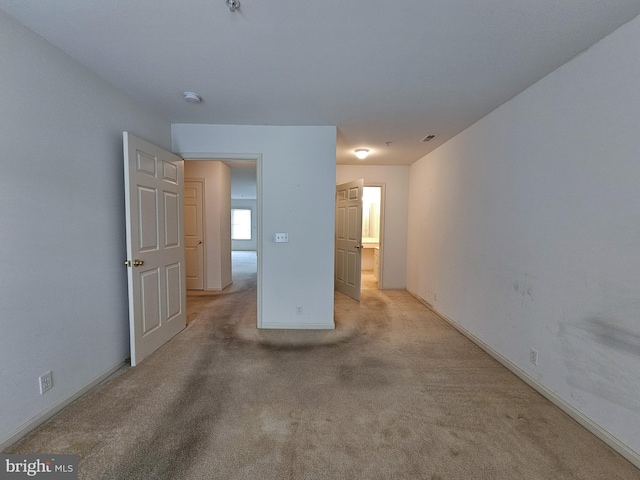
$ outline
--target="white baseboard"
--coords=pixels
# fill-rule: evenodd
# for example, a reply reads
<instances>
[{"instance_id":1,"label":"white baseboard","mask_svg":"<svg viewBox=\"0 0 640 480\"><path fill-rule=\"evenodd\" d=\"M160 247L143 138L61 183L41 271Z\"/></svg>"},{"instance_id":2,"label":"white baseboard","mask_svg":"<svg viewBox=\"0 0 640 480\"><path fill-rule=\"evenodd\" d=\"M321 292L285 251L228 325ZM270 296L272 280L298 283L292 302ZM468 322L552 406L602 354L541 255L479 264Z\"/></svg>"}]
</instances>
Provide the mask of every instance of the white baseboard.
<instances>
[{"instance_id":1,"label":"white baseboard","mask_svg":"<svg viewBox=\"0 0 640 480\"><path fill-rule=\"evenodd\" d=\"M324 330L328 330L335 329L335 325L332 321L332 323L277 323L263 322L259 329L305 329Z\"/></svg>"},{"instance_id":2,"label":"white baseboard","mask_svg":"<svg viewBox=\"0 0 640 480\"><path fill-rule=\"evenodd\" d=\"M567 401L560 397L525 371L521 369L501 354L460 325L440 312L432 305L414 292L407 290L410 294L491 356L563 411L638 468L640 468L640 454L632 449L577 409Z\"/></svg>"},{"instance_id":3,"label":"white baseboard","mask_svg":"<svg viewBox=\"0 0 640 480\"><path fill-rule=\"evenodd\" d=\"M33 430L48 420L64 408L112 375L125 365L124 359L103 372L87 385L78 391L61 400L49 409L37 415L20 426L6 438L0 441L0 453L21 439Z\"/></svg>"},{"instance_id":4,"label":"white baseboard","mask_svg":"<svg viewBox=\"0 0 640 480\"><path fill-rule=\"evenodd\" d=\"M233 281L229 281L229 282L219 288L204 288L203 291L214 292L221 292L225 289L233 284Z\"/></svg>"}]
</instances>

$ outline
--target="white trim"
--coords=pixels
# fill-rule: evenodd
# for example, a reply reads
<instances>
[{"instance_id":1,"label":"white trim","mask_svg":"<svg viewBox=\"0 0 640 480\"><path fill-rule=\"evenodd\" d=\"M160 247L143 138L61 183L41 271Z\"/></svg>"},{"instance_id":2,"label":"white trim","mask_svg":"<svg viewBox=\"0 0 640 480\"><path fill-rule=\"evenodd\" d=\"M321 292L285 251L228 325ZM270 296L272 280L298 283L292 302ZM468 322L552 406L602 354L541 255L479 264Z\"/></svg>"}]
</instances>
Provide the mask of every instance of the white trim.
<instances>
[{"instance_id":1,"label":"white trim","mask_svg":"<svg viewBox=\"0 0 640 480\"><path fill-rule=\"evenodd\" d=\"M508 359L460 325L440 312L432 305L417 294L407 289L409 293L433 312L474 343L530 386L571 417L577 422L638 468L640 468L640 453L636 452L616 437L596 423L590 418L526 372L517 366Z\"/></svg>"},{"instance_id":2,"label":"white trim","mask_svg":"<svg viewBox=\"0 0 640 480\"><path fill-rule=\"evenodd\" d=\"M315 330L331 330L335 329L335 323L295 323L263 322L259 328L264 329L285 329L308 330L310 329Z\"/></svg>"},{"instance_id":3,"label":"white trim","mask_svg":"<svg viewBox=\"0 0 640 480\"><path fill-rule=\"evenodd\" d=\"M220 288L206 288L202 291L213 292L221 292L233 284L233 281L231 280ZM196 292L199 290L191 290Z\"/></svg>"},{"instance_id":4,"label":"white trim","mask_svg":"<svg viewBox=\"0 0 640 480\"><path fill-rule=\"evenodd\" d=\"M257 161L262 158L262 154L258 153L240 153L234 154L226 153L204 152L187 152L183 153L175 153L186 160L216 160L220 161L231 160L248 160Z\"/></svg>"},{"instance_id":5,"label":"white trim","mask_svg":"<svg viewBox=\"0 0 640 480\"><path fill-rule=\"evenodd\" d=\"M255 158L256 164L256 178L257 186L256 193L257 199L256 203L257 237L256 247L257 263L257 313L256 328L262 328L262 293L263 289L262 262L262 250L263 238L262 234L263 216L262 180L263 176L263 163L262 154L257 154Z\"/></svg>"},{"instance_id":6,"label":"white trim","mask_svg":"<svg viewBox=\"0 0 640 480\"><path fill-rule=\"evenodd\" d=\"M92 381L76 392L62 399L50 408L30 419L15 430L6 438L0 441L0 453L15 443L59 412L93 388L100 384L123 367L127 363L123 360L101 373Z\"/></svg>"}]
</instances>

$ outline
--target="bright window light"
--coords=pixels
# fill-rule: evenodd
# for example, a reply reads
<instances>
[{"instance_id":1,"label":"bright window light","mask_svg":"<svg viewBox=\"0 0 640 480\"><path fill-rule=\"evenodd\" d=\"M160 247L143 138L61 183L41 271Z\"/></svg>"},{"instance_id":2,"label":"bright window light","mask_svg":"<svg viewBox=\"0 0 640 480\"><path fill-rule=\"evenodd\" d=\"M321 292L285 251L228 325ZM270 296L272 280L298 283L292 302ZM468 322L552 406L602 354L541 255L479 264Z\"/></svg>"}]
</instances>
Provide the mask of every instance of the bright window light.
<instances>
[{"instance_id":1,"label":"bright window light","mask_svg":"<svg viewBox=\"0 0 640 480\"><path fill-rule=\"evenodd\" d=\"M231 209L231 234L232 240L252 240L251 231L251 209Z\"/></svg>"}]
</instances>

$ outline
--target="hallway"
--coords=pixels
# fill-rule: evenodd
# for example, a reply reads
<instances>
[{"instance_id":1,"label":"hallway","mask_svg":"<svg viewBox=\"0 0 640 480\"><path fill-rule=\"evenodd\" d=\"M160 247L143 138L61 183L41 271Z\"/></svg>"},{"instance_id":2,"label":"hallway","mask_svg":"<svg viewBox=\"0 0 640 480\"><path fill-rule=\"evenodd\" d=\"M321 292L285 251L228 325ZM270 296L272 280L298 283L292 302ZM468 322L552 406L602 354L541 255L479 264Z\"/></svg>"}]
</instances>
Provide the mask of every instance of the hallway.
<instances>
[{"instance_id":1,"label":"hallway","mask_svg":"<svg viewBox=\"0 0 640 480\"><path fill-rule=\"evenodd\" d=\"M220 295L226 295L238 292L251 291L255 294L257 283L257 257L255 251L232 251L232 285L220 292L205 291L187 290L187 325L200 315L202 311L209 303L212 297Z\"/></svg>"}]
</instances>

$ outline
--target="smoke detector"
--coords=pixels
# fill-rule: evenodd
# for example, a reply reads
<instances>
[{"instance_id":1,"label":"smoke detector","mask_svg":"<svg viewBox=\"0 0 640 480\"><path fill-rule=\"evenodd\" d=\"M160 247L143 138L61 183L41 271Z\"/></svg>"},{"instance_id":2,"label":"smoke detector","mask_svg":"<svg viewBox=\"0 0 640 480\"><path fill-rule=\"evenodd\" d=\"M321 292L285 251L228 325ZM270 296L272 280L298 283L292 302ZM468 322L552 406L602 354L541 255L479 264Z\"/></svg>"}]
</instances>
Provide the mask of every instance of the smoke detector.
<instances>
[{"instance_id":1,"label":"smoke detector","mask_svg":"<svg viewBox=\"0 0 640 480\"><path fill-rule=\"evenodd\" d=\"M226 4L232 13L240 9L240 1L238 0L226 0Z\"/></svg>"},{"instance_id":2,"label":"smoke detector","mask_svg":"<svg viewBox=\"0 0 640 480\"><path fill-rule=\"evenodd\" d=\"M201 103L202 99L197 93L191 92L184 92L183 95L184 98L187 102L196 104Z\"/></svg>"}]
</instances>

